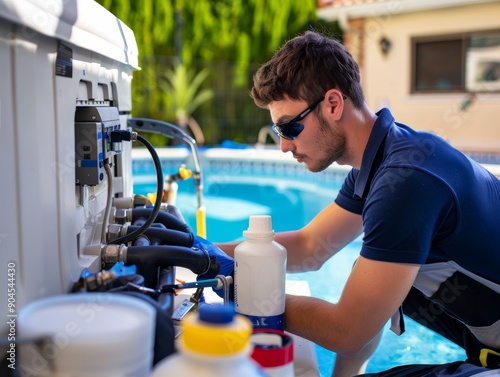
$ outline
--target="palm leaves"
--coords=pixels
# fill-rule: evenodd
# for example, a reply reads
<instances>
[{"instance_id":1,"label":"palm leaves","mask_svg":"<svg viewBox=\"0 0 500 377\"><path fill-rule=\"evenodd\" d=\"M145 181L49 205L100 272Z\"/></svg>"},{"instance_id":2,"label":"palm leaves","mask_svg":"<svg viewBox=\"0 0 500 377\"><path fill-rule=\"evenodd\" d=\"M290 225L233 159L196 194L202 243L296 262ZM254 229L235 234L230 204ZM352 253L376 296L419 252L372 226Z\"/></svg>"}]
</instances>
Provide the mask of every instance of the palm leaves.
<instances>
[{"instance_id":1,"label":"palm leaves","mask_svg":"<svg viewBox=\"0 0 500 377\"><path fill-rule=\"evenodd\" d=\"M211 89L204 89L202 85L209 75L211 71L207 68L197 72L193 69L189 68L181 62L177 62L173 67L165 72L163 79L159 84L160 89L164 95L164 105L167 112L166 119L172 114L174 115L178 126L185 130L189 127L197 140L198 144L203 144L204 140L203 133L192 116L195 110L202 104L212 99L214 94Z\"/></svg>"}]
</instances>

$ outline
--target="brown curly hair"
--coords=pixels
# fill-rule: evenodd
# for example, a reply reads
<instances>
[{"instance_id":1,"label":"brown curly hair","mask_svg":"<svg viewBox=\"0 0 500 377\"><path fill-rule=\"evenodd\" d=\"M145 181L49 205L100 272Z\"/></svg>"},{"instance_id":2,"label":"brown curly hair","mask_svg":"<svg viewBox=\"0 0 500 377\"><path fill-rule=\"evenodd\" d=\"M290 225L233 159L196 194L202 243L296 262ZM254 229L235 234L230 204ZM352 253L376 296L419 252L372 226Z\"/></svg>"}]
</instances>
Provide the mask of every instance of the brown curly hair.
<instances>
[{"instance_id":1,"label":"brown curly hair","mask_svg":"<svg viewBox=\"0 0 500 377\"><path fill-rule=\"evenodd\" d=\"M314 31L309 31L290 40L266 63L257 71L253 78L254 85L251 91L251 95L256 105L265 109L271 102L283 100L285 95L294 100L302 100L308 103L318 100L329 90L335 88L350 98L356 108L362 108L364 101L364 96L360 82L360 75L358 65L344 45L334 39L329 38Z\"/></svg>"}]
</instances>

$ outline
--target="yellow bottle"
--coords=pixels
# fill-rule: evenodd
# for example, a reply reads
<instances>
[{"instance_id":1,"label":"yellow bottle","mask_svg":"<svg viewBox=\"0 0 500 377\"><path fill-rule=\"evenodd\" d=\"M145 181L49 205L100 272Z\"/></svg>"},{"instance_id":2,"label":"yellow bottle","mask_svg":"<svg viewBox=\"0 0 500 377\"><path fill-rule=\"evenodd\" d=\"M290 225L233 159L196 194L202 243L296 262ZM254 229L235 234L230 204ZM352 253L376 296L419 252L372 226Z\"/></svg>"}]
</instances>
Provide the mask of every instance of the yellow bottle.
<instances>
[{"instance_id":1,"label":"yellow bottle","mask_svg":"<svg viewBox=\"0 0 500 377\"><path fill-rule=\"evenodd\" d=\"M252 325L246 317L235 313L233 305L213 305L205 304L199 308L198 313L189 313L181 323L182 331L179 339L178 352L169 356L157 364L151 377L186 376L209 377L260 377L267 376L263 370L250 356L252 348L250 341L252 333Z\"/></svg>"}]
</instances>

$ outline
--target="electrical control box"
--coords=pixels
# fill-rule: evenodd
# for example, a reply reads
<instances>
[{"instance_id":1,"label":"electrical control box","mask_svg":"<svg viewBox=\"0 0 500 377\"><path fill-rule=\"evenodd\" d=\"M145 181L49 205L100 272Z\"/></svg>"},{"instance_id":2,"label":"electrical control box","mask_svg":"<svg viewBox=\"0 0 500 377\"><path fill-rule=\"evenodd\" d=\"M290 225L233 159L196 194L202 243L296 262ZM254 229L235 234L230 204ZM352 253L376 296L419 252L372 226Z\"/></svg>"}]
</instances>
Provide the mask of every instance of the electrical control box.
<instances>
[{"instance_id":1,"label":"electrical control box","mask_svg":"<svg viewBox=\"0 0 500 377\"><path fill-rule=\"evenodd\" d=\"M97 185L103 182L105 174L104 166L105 160L122 151L114 147L110 139L111 131L120 129L120 123L118 111L116 107L95 107L77 107L75 115L75 148L76 170L76 184L81 185Z\"/></svg>"}]
</instances>

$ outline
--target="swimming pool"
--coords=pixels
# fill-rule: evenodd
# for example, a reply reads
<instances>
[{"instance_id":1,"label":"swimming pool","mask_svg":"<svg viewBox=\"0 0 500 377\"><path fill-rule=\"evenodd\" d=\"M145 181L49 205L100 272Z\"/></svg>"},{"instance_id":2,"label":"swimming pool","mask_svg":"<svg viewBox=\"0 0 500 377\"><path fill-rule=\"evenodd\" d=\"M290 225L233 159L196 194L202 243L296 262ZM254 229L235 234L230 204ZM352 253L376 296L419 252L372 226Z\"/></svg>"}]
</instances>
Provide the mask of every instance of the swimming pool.
<instances>
[{"instance_id":1,"label":"swimming pool","mask_svg":"<svg viewBox=\"0 0 500 377\"><path fill-rule=\"evenodd\" d=\"M334 199L349 168L334 166L320 173L311 173L290 156L277 150L261 149L224 149L214 148L200 152L204 185L202 203L206 208L207 218L207 238L213 242L222 242L241 238L243 230L247 229L249 216L259 214L271 215L274 231L297 229L304 225ZM367 372L375 372L388 369L397 365L415 363L441 363L463 359L466 355L461 348L407 318L405 334L399 337L386 328L379 348L368 365ZM288 274L287 278L291 280L304 280L308 282L312 295L332 302L337 301L361 245L360 240L356 240L323 265L320 270L306 273ZM152 160L146 151L133 150L133 164L134 194L155 193L156 177ZM193 179L179 182L177 205L189 225L195 230L195 219L197 204ZM162 163L164 174L175 174L182 162L192 169L193 164L188 150L183 148L167 148L158 151ZM335 354L316 345L317 358L321 377L330 376Z\"/></svg>"}]
</instances>

